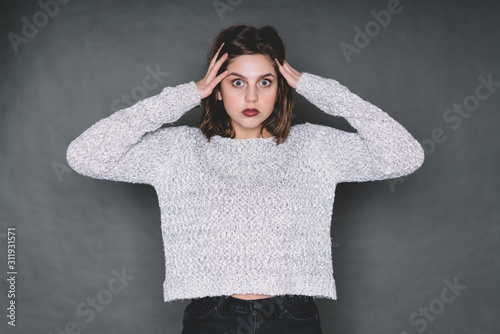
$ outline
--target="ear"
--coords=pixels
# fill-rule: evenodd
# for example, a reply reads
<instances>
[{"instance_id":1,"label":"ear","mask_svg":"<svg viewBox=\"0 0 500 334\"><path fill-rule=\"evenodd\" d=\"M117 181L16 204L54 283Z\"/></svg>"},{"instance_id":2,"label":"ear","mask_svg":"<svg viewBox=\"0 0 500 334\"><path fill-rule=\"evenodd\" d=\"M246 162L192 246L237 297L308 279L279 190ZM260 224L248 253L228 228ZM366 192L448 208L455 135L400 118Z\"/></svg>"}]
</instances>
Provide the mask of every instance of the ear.
<instances>
[{"instance_id":1,"label":"ear","mask_svg":"<svg viewBox=\"0 0 500 334\"><path fill-rule=\"evenodd\" d=\"M220 91L217 91L216 94L217 94L217 98L218 100L222 100L222 96Z\"/></svg>"}]
</instances>

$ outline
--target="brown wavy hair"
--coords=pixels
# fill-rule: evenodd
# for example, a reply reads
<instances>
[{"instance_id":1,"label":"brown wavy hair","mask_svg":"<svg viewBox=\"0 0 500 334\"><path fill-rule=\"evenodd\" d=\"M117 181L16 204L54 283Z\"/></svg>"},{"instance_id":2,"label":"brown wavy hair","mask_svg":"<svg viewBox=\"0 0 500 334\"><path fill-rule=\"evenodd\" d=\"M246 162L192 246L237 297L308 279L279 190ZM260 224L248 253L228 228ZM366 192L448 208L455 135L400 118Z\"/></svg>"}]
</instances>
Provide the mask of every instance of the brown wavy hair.
<instances>
[{"instance_id":1,"label":"brown wavy hair","mask_svg":"<svg viewBox=\"0 0 500 334\"><path fill-rule=\"evenodd\" d=\"M281 74L274 58L283 64L285 57L285 45L274 26L267 25L259 29L248 25L233 25L219 32L215 38L211 48L207 55L207 69L221 44L225 43L218 56L217 60L227 52L229 56L219 69L217 75L225 71L228 65L238 56L260 54L269 58L273 65L278 76L278 82L277 99L273 112L262 124L275 138L276 145L286 141L291 126L293 109L293 91ZM201 116L200 129L209 142L212 136L217 135L224 137L235 138L236 133L232 126L230 117L225 110L223 103L217 99L217 92L220 92L220 82L214 89L210 95L202 100L203 110Z\"/></svg>"}]
</instances>

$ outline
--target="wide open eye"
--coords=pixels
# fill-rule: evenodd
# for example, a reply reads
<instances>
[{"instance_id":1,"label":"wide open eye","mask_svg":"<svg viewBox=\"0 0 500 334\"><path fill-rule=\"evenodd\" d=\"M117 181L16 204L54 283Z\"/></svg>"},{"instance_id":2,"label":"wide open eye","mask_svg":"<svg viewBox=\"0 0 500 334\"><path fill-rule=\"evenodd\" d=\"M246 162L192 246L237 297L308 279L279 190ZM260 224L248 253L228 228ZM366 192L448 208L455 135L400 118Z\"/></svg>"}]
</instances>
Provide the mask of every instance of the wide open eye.
<instances>
[{"instance_id":1,"label":"wide open eye","mask_svg":"<svg viewBox=\"0 0 500 334\"><path fill-rule=\"evenodd\" d=\"M262 81L263 86L264 86L266 87L271 85L272 83L273 82L267 79L265 79L263 80Z\"/></svg>"},{"instance_id":2,"label":"wide open eye","mask_svg":"<svg viewBox=\"0 0 500 334\"><path fill-rule=\"evenodd\" d=\"M234 86L239 87L241 87L243 85L243 81L239 79L237 79L232 82Z\"/></svg>"}]
</instances>

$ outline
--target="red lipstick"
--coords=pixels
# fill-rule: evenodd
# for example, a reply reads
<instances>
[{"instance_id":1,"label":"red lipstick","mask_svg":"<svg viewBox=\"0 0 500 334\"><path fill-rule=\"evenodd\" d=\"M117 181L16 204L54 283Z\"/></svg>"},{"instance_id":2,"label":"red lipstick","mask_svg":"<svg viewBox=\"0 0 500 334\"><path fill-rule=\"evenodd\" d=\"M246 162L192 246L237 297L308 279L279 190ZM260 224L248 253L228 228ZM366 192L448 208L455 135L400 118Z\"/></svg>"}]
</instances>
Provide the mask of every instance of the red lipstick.
<instances>
[{"instance_id":1,"label":"red lipstick","mask_svg":"<svg viewBox=\"0 0 500 334\"><path fill-rule=\"evenodd\" d=\"M244 115L248 117L252 117L258 115L259 113L258 109L252 108L253 109L248 108L246 109L242 112L243 114Z\"/></svg>"}]
</instances>

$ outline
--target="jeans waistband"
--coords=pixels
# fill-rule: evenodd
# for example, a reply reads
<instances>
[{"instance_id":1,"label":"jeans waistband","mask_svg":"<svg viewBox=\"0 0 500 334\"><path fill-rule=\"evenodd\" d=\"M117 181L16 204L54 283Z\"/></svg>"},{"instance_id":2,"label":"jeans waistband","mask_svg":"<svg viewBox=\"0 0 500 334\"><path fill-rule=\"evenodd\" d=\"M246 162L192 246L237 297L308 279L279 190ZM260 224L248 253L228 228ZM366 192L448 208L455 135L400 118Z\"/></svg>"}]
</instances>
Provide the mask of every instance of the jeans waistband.
<instances>
[{"instance_id":1,"label":"jeans waistband","mask_svg":"<svg viewBox=\"0 0 500 334\"><path fill-rule=\"evenodd\" d=\"M307 302L308 299L312 299L312 296L296 295L279 295L261 299L250 300L246 300L224 295L225 296L214 296L197 299L200 300L205 300L216 307L216 312L220 314L223 309L229 309L235 312L246 313L250 313L254 310L261 310L270 313L275 313L281 315L285 313L286 308L293 307L293 304Z\"/></svg>"}]
</instances>

